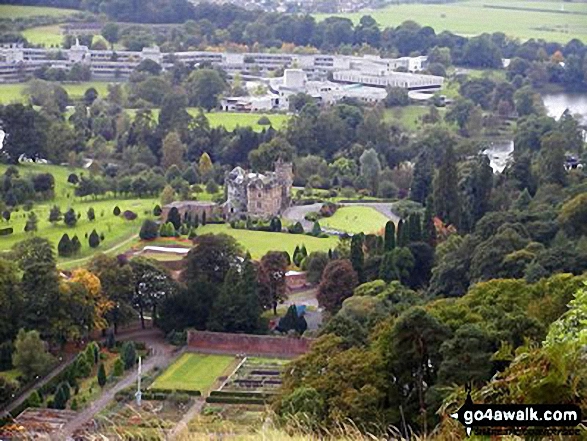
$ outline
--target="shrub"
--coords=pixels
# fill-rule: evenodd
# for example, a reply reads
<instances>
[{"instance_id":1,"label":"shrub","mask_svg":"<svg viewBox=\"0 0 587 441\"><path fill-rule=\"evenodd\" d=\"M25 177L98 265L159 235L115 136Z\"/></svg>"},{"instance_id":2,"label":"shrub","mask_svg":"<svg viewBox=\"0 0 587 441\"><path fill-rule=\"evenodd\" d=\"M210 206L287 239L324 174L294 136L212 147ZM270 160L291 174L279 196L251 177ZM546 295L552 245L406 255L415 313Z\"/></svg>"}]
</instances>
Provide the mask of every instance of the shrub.
<instances>
[{"instance_id":1,"label":"shrub","mask_svg":"<svg viewBox=\"0 0 587 441\"><path fill-rule=\"evenodd\" d=\"M122 357L124 364L125 369L130 369L135 365L137 357L136 348L134 342L125 342L122 347Z\"/></svg>"},{"instance_id":2,"label":"shrub","mask_svg":"<svg viewBox=\"0 0 587 441\"><path fill-rule=\"evenodd\" d=\"M173 404L177 406L188 404L191 399L189 395L185 393L179 393L175 392L170 395L169 395L167 399Z\"/></svg>"},{"instance_id":3,"label":"shrub","mask_svg":"<svg viewBox=\"0 0 587 441\"><path fill-rule=\"evenodd\" d=\"M142 240L149 240L156 239L159 234L159 227L156 222L149 219L146 219L143 223L139 235Z\"/></svg>"},{"instance_id":4,"label":"shrub","mask_svg":"<svg viewBox=\"0 0 587 441\"><path fill-rule=\"evenodd\" d=\"M42 403L42 399L40 393L36 390L34 390L28 398L27 401L29 407L33 407L36 408L41 407Z\"/></svg>"},{"instance_id":5,"label":"shrub","mask_svg":"<svg viewBox=\"0 0 587 441\"><path fill-rule=\"evenodd\" d=\"M304 232L303 226L302 226L300 222L296 222L292 227L291 225L288 229L288 232L292 234L303 234Z\"/></svg>"},{"instance_id":6,"label":"shrub","mask_svg":"<svg viewBox=\"0 0 587 441\"><path fill-rule=\"evenodd\" d=\"M121 213L121 211L119 207L117 206L115 206L113 210L113 215L115 216L119 216Z\"/></svg>"},{"instance_id":7,"label":"shrub","mask_svg":"<svg viewBox=\"0 0 587 441\"><path fill-rule=\"evenodd\" d=\"M88 240L90 248L96 248L99 246L100 242L100 238L95 229L94 229L89 236L89 240Z\"/></svg>"},{"instance_id":8,"label":"shrub","mask_svg":"<svg viewBox=\"0 0 587 441\"><path fill-rule=\"evenodd\" d=\"M124 375L124 363L120 357L115 360L112 373L113 377L120 377Z\"/></svg>"},{"instance_id":9,"label":"shrub","mask_svg":"<svg viewBox=\"0 0 587 441\"><path fill-rule=\"evenodd\" d=\"M71 207L64 215L64 223L69 227L74 227L77 222L78 218L75 212Z\"/></svg>"},{"instance_id":10,"label":"shrub","mask_svg":"<svg viewBox=\"0 0 587 441\"><path fill-rule=\"evenodd\" d=\"M135 220L138 216L136 213L130 210L125 210L123 214L123 216L126 220L130 221Z\"/></svg>"},{"instance_id":11,"label":"shrub","mask_svg":"<svg viewBox=\"0 0 587 441\"><path fill-rule=\"evenodd\" d=\"M319 215L317 212L308 212L304 217L305 220L312 222L314 222L318 220L320 216Z\"/></svg>"},{"instance_id":12,"label":"shrub","mask_svg":"<svg viewBox=\"0 0 587 441\"><path fill-rule=\"evenodd\" d=\"M83 353L78 356L78 360L76 362L76 367L77 377L80 378L85 378L89 376L91 372L91 367L85 355Z\"/></svg>"},{"instance_id":13,"label":"shrub","mask_svg":"<svg viewBox=\"0 0 587 441\"><path fill-rule=\"evenodd\" d=\"M261 117L260 117L258 121L257 122L258 125L271 125L271 123L270 119L266 116L265 115Z\"/></svg>"},{"instance_id":14,"label":"shrub","mask_svg":"<svg viewBox=\"0 0 587 441\"><path fill-rule=\"evenodd\" d=\"M11 234L13 234L13 228L11 227L7 227L9 228L4 228L0 229L0 236L7 236Z\"/></svg>"},{"instance_id":15,"label":"shrub","mask_svg":"<svg viewBox=\"0 0 587 441\"><path fill-rule=\"evenodd\" d=\"M156 216L160 216L162 214L162 210L160 206L161 205L156 205L153 209L153 215Z\"/></svg>"},{"instance_id":16,"label":"shrub","mask_svg":"<svg viewBox=\"0 0 587 441\"><path fill-rule=\"evenodd\" d=\"M208 192L210 194L214 194L218 192L219 190L219 188L216 182L212 179L211 179L207 182L206 187L206 192Z\"/></svg>"},{"instance_id":17,"label":"shrub","mask_svg":"<svg viewBox=\"0 0 587 441\"><path fill-rule=\"evenodd\" d=\"M89 221L94 221L95 219L95 212L93 207L90 207L87 212L87 216Z\"/></svg>"},{"instance_id":18,"label":"shrub","mask_svg":"<svg viewBox=\"0 0 587 441\"><path fill-rule=\"evenodd\" d=\"M319 222L317 221L315 222L314 222L312 230L311 235L317 237L322 233L322 230Z\"/></svg>"}]
</instances>

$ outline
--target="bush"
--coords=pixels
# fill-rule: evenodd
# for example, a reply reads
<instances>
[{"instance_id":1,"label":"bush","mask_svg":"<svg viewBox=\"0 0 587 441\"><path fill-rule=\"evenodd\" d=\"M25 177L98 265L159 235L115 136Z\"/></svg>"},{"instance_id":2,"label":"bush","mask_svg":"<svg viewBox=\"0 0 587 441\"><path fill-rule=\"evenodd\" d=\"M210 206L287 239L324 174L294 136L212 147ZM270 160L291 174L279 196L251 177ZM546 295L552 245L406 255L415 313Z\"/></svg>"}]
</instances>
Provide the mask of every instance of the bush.
<instances>
[{"instance_id":1,"label":"bush","mask_svg":"<svg viewBox=\"0 0 587 441\"><path fill-rule=\"evenodd\" d=\"M115 216L119 216L121 213L121 211L119 207L117 206L115 206L113 210L113 215Z\"/></svg>"},{"instance_id":2,"label":"bush","mask_svg":"<svg viewBox=\"0 0 587 441\"><path fill-rule=\"evenodd\" d=\"M120 357L115 360L112 373L113 377L120 377L124 375L124 363Z\"/></svg>"},{"instance_id":3,"label":"bush","mask_svg":"<svg viewBox=\"0 0 587 441\"><path fill-rule=\"evenodd\" d=\"M175 392L168 396L167 400L176 406L188 404L189 403L191 399L190 395L183 393L182 393Z\"/></svg>"},{"instance_id":4,"label":"bush","mask_svg":"<svg viewBox=\"0 0 587 441\"><path fill-rule=\"evenodd\" d=\"M125 342L122 347L122 351L121 351L125 369L129 369L135 366L137 358L136 347L134 342Z\"/></svg>"},{"instance_id":5,"label":"bush","mask_svg":"<svg viewBox=\"0 0 587 441\"><path fill-rule=\"evenodd\" d=\"M266 116L261 116L257 122L258 125L271 125L271 123L270 119Z\"/></svg>"},{"instance_id":6,"label":"bush","mask_svg":"<svg viewBox=\"0 0 587 441\"><path fill-rule=\"evenodd\" d=\"M320 217L320 215L316 212L308 212L304 217L305 220L312 222L316 222Z\"/></svg>"},{"instance_id":7,"label":"bush","mask_svg":"<svg viewBox=\"0 0 587 441\"><path fill-rule=\"evenodd\" d=\"M153 215L158 217L159 216L162 214L162 210L160 206L158 205L156 205L153 209Z\"/></svg>"},{"instance_id":8,"label":"bush","mask_svg":"<svg viewBox=\"0 0 587 441\"><path fill-rule=\"evenodd\" d=\"M130 221L135 220L138 216L136 213L130 210L125 210L123 214L123 216L126 220Z\"/></svg>"},{"instance_id":9,"label":"bush","mask_svg":"<svg viewBox=\"0 0 587 441\"><path fill-rule=\"evenodd\" d=\"M146 219L143 223L139 235L142 240L152 240L157 238L159 234L159 227L156 222L149 219Z\"/></svg>"},{"instance_id":10,"label":"bush","mask_svg":"<svg viewBox=\"0 0 587 441\"><path fill-rule=\"evenodd\" d=\"M4 228L0 229L0 236L7 236L13 234L13 228L11 227L7 227L9 228Z\"/></svg>"},{"instance_id":11,"label":"bush","mask_svg":"<svg viewBox=\"0 0 587 441\"><path fill-rule=\"evenodd\" d=\"M33 407L36 408L41 407L42 403L42 399L40 393L36 390L34 390L31 394L26 401L27 401L29 407Z\"/></svg>"},{"instance_id":12,"label":"bush","mask_svg":"<svg viewBox=\"0 0 587 441\"><path fill-rule=\"evenodd\" d=\"M263 405L267 402L265 399L245 398L234 397L218 396L210 396L206 398L206 403L212 403L235 404L242 404L259 405Z\"/></svg>"},{"instance_id":13,"label":"bush","mask_svg":"<svg viewBox=\"0 0 587 441\"><path fill-rule=\"evenodd\" d=\"M303 234L304 232L303 226L302 226L300 222L296 222L292 227L291 225L288 229L288 232L292 234Z\"/></svg>"}]
</instances>

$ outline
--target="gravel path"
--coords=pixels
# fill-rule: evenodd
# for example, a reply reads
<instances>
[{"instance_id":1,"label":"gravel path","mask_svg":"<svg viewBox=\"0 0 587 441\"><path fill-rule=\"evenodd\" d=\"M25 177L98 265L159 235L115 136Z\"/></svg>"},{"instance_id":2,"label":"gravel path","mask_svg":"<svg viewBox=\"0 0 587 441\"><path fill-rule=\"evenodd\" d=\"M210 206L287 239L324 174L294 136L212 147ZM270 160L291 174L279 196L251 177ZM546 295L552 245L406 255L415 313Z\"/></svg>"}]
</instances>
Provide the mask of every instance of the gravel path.
<instances>
[{"instance_id":1,"label":"gravel path","mask_svg":"<svg viewBox=\"0 0 587 441\"><path fill-rule=\"evenodd\" d=\"M303 217L311 212L318 212L323 204L321 203L315 203L317 204L298 206L293 206L289 208L283 213L283 217L288 220L294 222L300 222L306 231L310 231L313 225L313 222L308 221ZM400 217L392 211L393 207L393 203L380 203L359 202L355 203L339 204L342 206L361 206L373 208L396 223L400 221Z\"/></svg>"},{"instance_id":2,"label":"gravel path","mask_svg":"<svg viewBox=\"0 0 587 441\"><path fill-rule=\"evenodd\" d=\"M205 403L205 399L200 396L195 402L171 431L167 436L167 440L171 441L176 439L186 431L188 430L188 426L189 422L193 420L200 412L202 408Z\"/></svg>"}]
</instances>

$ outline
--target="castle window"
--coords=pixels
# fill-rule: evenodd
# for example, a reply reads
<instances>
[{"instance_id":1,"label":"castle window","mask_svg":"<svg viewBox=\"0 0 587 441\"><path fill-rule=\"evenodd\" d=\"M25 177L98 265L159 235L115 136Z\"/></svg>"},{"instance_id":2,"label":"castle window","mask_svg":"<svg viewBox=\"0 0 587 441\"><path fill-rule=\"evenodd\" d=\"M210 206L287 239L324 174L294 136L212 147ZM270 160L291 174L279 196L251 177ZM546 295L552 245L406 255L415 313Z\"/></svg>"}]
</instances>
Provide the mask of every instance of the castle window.
<instances>
[{"instance_id":1,"label":"castle window","mask_svg":"<svg viewBox=\"0 0 587 441\"><path fill-rule=\"evenodd\" d=\"M262 196L262 194L260 193L258 193L258 197L261 198Z\"/></svg>"},{"instance_id":2,"label":"castle window","mask_svg":"<svg viewBox=\"0 0 587 441\"><path fill-rule=\"evenodd\" d=\"M260 208L258 209L262 208L262 204L259 200L257 203L257 208Z\"/></svg>"}]
</instances>

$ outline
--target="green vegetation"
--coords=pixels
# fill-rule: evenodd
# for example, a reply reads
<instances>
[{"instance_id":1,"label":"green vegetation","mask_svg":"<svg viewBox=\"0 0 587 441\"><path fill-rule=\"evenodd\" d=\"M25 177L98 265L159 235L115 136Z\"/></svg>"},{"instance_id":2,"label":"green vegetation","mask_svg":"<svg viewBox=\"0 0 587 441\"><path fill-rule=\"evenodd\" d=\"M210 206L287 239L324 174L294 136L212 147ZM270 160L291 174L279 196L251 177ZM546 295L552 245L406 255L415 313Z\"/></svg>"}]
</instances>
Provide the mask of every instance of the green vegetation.
<instances>
[{"instance_id":1,"label":"green vegetation","mask_svg":"<svg viewBox=\"0 0 587 441\"><path fill-rule=\"evenodd\" d=\"M297 245L305 244L308 252L319 251L326 251L337 246L338 239L334 237L324 238L317 238L309 236L284 233L274 233L234 229L227 225L210 224L200 227L196 230L198 235L209 233L217 234L224 233L234 237L244 248L250 252L253 259L259 259L269 251L286 251L291 254Z\"/></svg>"},{"instance_id":2,"label":"green vegetation","mask_svg":"<svg viewBox=\"0 0 587 441\"><path fill-rule=\"evenodd\" d=\"M104 252L112 248L119 249L124 246L126 241L134 237L138 231L147 211L151 217L153 206L157 203L157 199L106 199L92 200L88 198L79 198L74 196L74 186L66 182L68 175L73 172L84 173L82 169L69 169L65 167L37 164L19 165L19 170L22 175L33 173L51 173L55 179L55 199L34 204L32 209L38 217L38 231L34 234L49 239L56 247L63 234L67 233L70 237L77 235L82 245L80 253L68 259L60 258L60 262L71 265L81 265L88 257L97 252ZM0 222L1 227L14 227L14 234L0 238L0 251L7 251L16 243L26 238L31 234L23 232L28 214L22 208L18 211L13 212L9 222ZM81 215L74 227L68 227L62 222L58 222L54 225L49 222L49 212L54 205L60 206L62 213L71 208ZM91 233L94 229L100 234L104 234L105 238L97 249L90 248L85 235ZM115 204L121 207L122 211L131 210L138 214L138 218L131 221L125 220L122 216L118 217L113 216L112 211ZM86 214L90 207L94 208L96 215L95 221L89 221ZM4 173L8 166L0 164L0 174Z\"/></svg>"},{"instance_id":3,"label":"green vegetation","mask_svg":"<svg viewBox=\"0 0 587 441\"><path fill-rule=\"evenodd\" d=\"M39 16L64 17L79 12L75 10L71 9L32 6L12 5L2 4L0 7L0 17L7 19L25 18Z\"/></svg>"},{"instance_id":4,"label":"green vegetation","mask_svg":"<svg viewBox=\"0 0 587 441\"><path fill-rule=\"evenodd\" d=\"M424 26L431 26L439 33L445 30L467 36L477 35L486 32L503 32L510 36L522 39L541 38L551 41L566 42L574 38L587 42L587 16L572 12L587 13L587 3L563 3L556 1L546 1L542 2L521 0L510 2L489 2L485 0L467 0L446 4L408 4L392 5L380 10L368 12L381 26L396 26L407 20L412 20ZM320 20L332 15L349 18L356 22L367 12L341 14L317 14L316 18ZM561 3L569 13L560 13ZM491 3L491 8L484 7ZM514 7L519 9L505 9Z\"/></svg>"},{"instance_id":5,"label":"green vegetation","mask_svg":"<svg viewBox=\"0 0 587 441\"><path fill-rule=\"evenodd\" d=\"M92 82L70 83L64 83L60 85L68 92L70 98L82 98L86 90L92 87L96 89L99 95L103 97L107 95L109 82L90 81ZM16 84L0 84L0 104L8 104L14 102L21 102L27 100L24 92L27 87L27 83L20 83Z\"/></svg>"},{"instance_id":6,"label":"green vegetation","mask_svg":"<svg viewBox=\"0 0 587 441\"><path fill-rule=\"evenodd\" d=\"M230 356L198 354L193 354L185 353L168 368L165 371L161 376L156 379L152 386L153 389L200 391L205 391L211 388L219 376L221 376L230 366L235 359Z\"/></svg>"},{"instance_id":7,"label":"green vegetation","mask_svg":"<svg viewBox=\"0 0 587 441\"><path fill-rule=\"evenodd\" d=\"M323 228L352 233L374 233L382 230L389 219L375 209L368 207L356 206L358 207L344 207L339 209L332 217L321 219L320 223Z\"/></svg>"},{"instance_id":8,"label":"green vegetation","mask_svg":"<svg viewBox=\"0 0 587 441\"><path fill-rule=\"evenodd\" d=\"M63 36L60 25L50 25L46 26L43 26L26 29L22 33L29 43L39 45L44 45L45 47L60 46L63 40Z\"/></svg>"}]
</instances>

